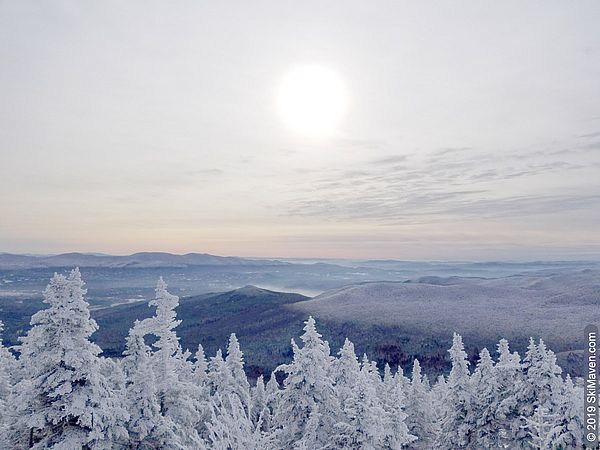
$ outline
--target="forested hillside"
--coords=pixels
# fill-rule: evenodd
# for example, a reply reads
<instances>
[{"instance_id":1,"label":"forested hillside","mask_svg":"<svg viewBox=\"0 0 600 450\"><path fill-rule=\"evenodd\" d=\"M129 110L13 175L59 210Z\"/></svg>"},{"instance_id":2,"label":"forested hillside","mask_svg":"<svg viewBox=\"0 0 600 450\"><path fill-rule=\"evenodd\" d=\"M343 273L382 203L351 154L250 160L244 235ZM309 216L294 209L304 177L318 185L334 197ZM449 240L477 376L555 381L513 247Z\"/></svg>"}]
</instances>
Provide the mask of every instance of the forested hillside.
<instances>
[{"instance_id":1,"label":"forested hillside","mask_svg":"<svg viewBox=\"0 0 600 450\"><path fill-rule=\"evenodd\" d=\"M123 359L100 357L101 349L89 339L99 328L90 315L82 277L76 268L69 276L55 275L43 294L48 307L31 317L32 327L22 339L18 358L6 348L0 346L0 448L109 449L315 449L322 448L335 449L580 448L582 444L582 385L568 376L563 378L554 353L541 341L531 341L524 357L510 351L507 340L500 340L496 349L481 351L476 367L469 367L461 336L455 333L449 352L453 366L449 374L433 380L421 371L419 361L414 361L411 374L378 367L365 355L358 357L350 340L333 355L328 342L322 339L311 316L305 323L299 344L292 340L293 360L275 369L284 379L280 385L274 376L250 384L244 370L244 356L235 333L230 336L226 351L207 358L201 345L192 354L181 347L176 331L181 322L177 317L178 297L169 293L162 278L158 282L155 298L149 303L155 314L136 322L129 331Z\"/></svg>"}]
</instances>

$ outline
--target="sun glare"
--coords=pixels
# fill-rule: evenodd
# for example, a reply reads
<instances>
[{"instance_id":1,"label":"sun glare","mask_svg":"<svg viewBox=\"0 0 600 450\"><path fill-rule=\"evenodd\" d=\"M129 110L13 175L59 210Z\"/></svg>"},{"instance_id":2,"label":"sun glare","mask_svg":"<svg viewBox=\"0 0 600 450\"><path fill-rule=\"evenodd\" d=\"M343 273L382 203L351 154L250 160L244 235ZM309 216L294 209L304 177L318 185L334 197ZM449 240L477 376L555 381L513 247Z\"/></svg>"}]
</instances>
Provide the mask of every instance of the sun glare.
<instances>
[{"instance_id":1,"label":"sun glare","mask_svg":"<svg viewBox=\"0 0 600 450\"><path fill-rule=\"evenodd\" d=\"M279 88L278 97L278 104L279 110L286 125L290 130L308 137L322 137L331 134L340 123L348 103L347 93L342 80L336 72L324 67L311 65L298 67L290 72L284 79Z\"/></svg>"}]
</instances>

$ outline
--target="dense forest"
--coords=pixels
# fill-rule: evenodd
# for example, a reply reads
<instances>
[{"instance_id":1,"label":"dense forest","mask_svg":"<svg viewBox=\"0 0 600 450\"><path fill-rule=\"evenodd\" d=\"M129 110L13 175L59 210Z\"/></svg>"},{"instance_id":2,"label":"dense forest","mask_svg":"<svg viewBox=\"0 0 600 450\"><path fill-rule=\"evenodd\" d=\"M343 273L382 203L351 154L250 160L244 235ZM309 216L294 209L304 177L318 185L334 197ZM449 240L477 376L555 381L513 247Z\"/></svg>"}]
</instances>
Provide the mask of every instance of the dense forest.
<instances>
[{"instance_id":1,"label":"dense forest","mask_svg":"<svg viewBox=\"0 0 600 450\"><path fill-rule=\"evenodd\" d=\"M156 308L154 316L135 322L128 335L123 358L102 358L102 350L89 339L99 326L90 316L86 293L78 268L66 276L55 273L43 295L48 307L31 318L31 328L14 350L0 345L0 447L19 449L245 449L249 450L278 449L486 449L503 448L566 449L582 447L583 388L580 380L563 377L553 352L541 341L531 340L525 356L510 351L508 341L500 339L494 357L484 348L475 367L470 369L461 336L455 333L450 353L452 365L449 375L430 380L415 359L410 375L399 368L394 374L388 366L380 368L365 355L358 357L350 340L334 355L319 333L312 316L306 321L300 344L292 340L293 360L275 370L281 374L250 383L244 371L244 357L235 334L231 335L225 354L220 350L208 360L201 345L194 354L181 348L176 332L178 297L168 293L166 283L160 278L151 306Z\"/></svg>"}]
</instances>

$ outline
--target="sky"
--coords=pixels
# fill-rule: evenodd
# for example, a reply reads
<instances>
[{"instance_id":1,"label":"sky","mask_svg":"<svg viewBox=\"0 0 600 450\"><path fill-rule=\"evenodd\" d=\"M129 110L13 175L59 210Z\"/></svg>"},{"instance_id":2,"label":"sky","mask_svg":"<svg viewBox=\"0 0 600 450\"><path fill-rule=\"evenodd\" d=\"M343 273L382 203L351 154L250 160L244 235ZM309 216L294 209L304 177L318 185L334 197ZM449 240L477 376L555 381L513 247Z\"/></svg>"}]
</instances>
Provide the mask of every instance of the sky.
<instances>
[{"instance_id":1,"label":"sky","mask_svg":"<svg viewBox=\"0 0 600 450\"><path fill-rule=\"evenodd\" d=\"M0 0L0 251L19 253L100 252L126 255L137 251L200 252L241 256L473 260L600 259L600 3L596 1L347 1L231 1L211 2ZM328 132L313 134L288 122L298 104L281 105L282 88L292 72L315 66L333 74L344 99ZM331 88L318 86L291 93L297 98L326 97ZM308 116L325 120L331 105L309 103Z\"/></svg>"}]
</instances>

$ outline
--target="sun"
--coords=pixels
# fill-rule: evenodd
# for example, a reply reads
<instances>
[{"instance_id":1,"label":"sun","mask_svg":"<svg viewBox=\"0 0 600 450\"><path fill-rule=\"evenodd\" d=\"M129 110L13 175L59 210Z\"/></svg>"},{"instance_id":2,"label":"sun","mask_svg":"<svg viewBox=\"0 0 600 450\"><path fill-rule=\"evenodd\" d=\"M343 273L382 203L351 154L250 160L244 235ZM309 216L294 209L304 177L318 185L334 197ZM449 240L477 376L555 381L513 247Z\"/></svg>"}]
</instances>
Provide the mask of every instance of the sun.
<instances>
[{"instance_id":1,"label":"sun","mask_svg":"<svg viewBox=\"0 0 600 450\"><path fill-rule=\"evenodd\" d=\"M341 122L348 103L348 96L342 79L336 72L325 67L314 65L304 65L291 70L283 80L278 90L278 109L287 127L294 132L309 137L322 137L332 134Z\"/></svg>"}]
</instances>

